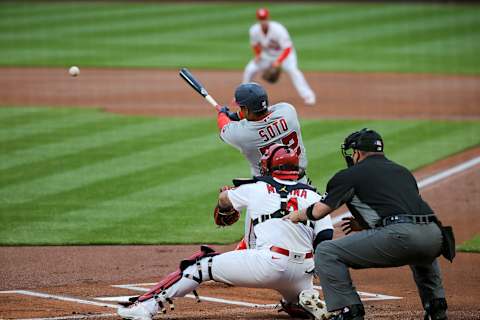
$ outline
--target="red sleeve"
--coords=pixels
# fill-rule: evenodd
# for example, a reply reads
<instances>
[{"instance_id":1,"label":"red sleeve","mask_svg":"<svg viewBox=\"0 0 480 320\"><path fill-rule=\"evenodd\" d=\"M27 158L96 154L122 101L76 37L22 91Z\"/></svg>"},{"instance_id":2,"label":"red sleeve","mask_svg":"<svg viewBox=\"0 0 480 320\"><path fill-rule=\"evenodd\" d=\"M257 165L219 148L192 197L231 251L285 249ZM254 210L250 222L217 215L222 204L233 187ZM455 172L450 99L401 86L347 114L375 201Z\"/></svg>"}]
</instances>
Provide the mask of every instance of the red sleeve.
<instances>
[{"instance_id":1,"label":"red sleeve","mask_svg":"<svg viewBox=\"0 0 480 320\"><path fill-rule=\"evenodd\" d=\"M223 113L218 113L217 118L217 125L220 131L222 130L224 126L231 122L233 120L230 120L228 116L225 113L221 112Z\"/></svg>"},{"instance_id":2,"label":"red sleeve","mask_svg":"<svg viewBox=\"0 0 480 320\"><path fill-rule=\"evenodd\" d=\"M252 47L254 52L255 57L259 57L261 53L262 49L260 44L257 44Z\"/></svg>"},{"instance_id":3,"label":"red sleeve","mask_svg":"<svg viewBox=\"0 0 480 320\"><path fill-rule=\"evenodd\" d=\"M285 49L282 53L277 59L276 61L279 65L280 64L287 58L291 51L291 47L289 47Z\"/></svg>"}]
</instances>

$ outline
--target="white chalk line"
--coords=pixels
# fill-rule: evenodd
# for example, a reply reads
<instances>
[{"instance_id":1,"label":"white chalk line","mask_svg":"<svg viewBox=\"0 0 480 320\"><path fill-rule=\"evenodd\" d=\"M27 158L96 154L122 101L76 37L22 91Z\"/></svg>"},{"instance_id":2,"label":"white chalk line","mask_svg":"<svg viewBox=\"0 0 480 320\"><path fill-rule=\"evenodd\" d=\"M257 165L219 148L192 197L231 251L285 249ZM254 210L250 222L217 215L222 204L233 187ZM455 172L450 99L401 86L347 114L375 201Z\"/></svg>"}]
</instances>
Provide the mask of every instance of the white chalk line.
<instances>
[{"instance_id":1,"label":"white chalk line","mask_svg":"<svg viewBox=\"0 0 480 320\"><path fill-rule=\"evenodd\" d=\"M227 304L236 305L255 308L273 308L278 304L258 304L241 301L235 300L228 300L224 299L205 296L200 296L200 299L206 301ZM152 286L157 283L142 283L140 284L111 285L113 287L127 289L135 291L143 292L147 292L150 290L139 286ZM97 298L93 298L96 300L105 301L118 301L119 297L101 297ZM196 299L195 295L189 294L183 297L187 298ZM121 298L128 298L125 300L120 301L127 301L129 297L122 296Z\"/></svg>"},{"instance_id":2,"label":"white chalk line","mask_svg":"<svg viewBox=\"0 0 480 320\"><path fill-rule=\"evenodd\" d=\"M51 299L59 300L63 301L74 302L82 304L93 305L101 307L104 307L117 308L117 306L112 304L102 303L70 297L59 295L55 295L38 292L31 291L25 290L12 290L8 291L0 291L0 293L10 293L19 294L37 297Z\"/></svg>"},{"instance_id":3,"label":"white chalk line","mask_svg":"<svg viewBox=\"0 0 480 320\"><path fill-rule=\"evenodd\" d=\"M95 318L112 317L116 317L119 315L112 313L106 313L104 314L80 314L68 316L51 317L47 318L30 318L14 319L17 320L73 320L78 319Z\"/></svg>"},{"instance_id":4,"label":"white chalk line","mask_svg":"<svg viewBox=\"0 0 480 320\"><path fill-rule=\"evenodd\" d=\"M418 182L419 189L421 189L431 185L439 181L466 170L475 166L480 163L480 156L479 156L472 159L468 160L453 167L440 172L424 179ZM351 216L351 212L347 211L331 219L334 225L339 223L345 217Z\"/></svg>"},{"instance_id":5,"label":"white chalk line","mask_svg":"<svg viewBox=\"0 0 480 320\"><path fill-rule=\"evenodd\" d=\"M240 301L232 300L228 300L217 298L202 296L201 297L202 300L227 304L231 304L249 307L260 308L272 308L276 306L276 304L257 304ZM363 301L371 301L390 300L403 299L402 297L392 296L374 293L370 293L357 291ZM157 283L138 283L136 284L111 285L113 287L132 290L134 291L145 292L149 290L141 286L147 286L151 287ZM98 297L93 299L100 301L121 302L127 301L132 296L113 296L111 297ZM193 295L186 295L185 297L194 299L196 297ZM318 290L322 290L321 286L314 286L314 288Z\"/></svg>"},{"instance_id":6,"label":"white chalk line","mask_svg":"<svg viewBox=\"0 0 480 320\"><path fill-rule=\"evenodd\" d=\"M479 156L424 179L418 182L418 187L421 189L460 172L464 171L480 163L480 156ZM20 294L39 297L79 303L82 304L93 305L112 308L117 308L116 305L95 302L86 300L63 296L46 294L32 291L22 290L11 290L7 291L0 291L0 293L9 293ZM240 301L228 300L210 297L202 297L202 300L230 304L234 304L252 307L275 307L275 304L256 304ZM86 318L106 317L115 316L115 314L94 314L90 315L76 315L60 317L18 319L21 320L62 320ZM380 300L403 299L400 297L391 296L362 292L357 292L362 296L366 296L361 300L365 301L370 300ZM138 285L154 285L154 283L145 283L147 284L125 285L113 285L116 287L140 291L148 291L148 289L138 287ZM336 224L340 222L343 217L351 216L350 212L346 212L332 219L333 223ZM95 299L108 301L107 298L115 298L113 297L101 297ZM196 298L192 295L187 295L188 298ZM322 288L319 286L313 286L318 289ZM123 299L128 299L128 297L122 296Z\"/></svg>"}]
</instances>

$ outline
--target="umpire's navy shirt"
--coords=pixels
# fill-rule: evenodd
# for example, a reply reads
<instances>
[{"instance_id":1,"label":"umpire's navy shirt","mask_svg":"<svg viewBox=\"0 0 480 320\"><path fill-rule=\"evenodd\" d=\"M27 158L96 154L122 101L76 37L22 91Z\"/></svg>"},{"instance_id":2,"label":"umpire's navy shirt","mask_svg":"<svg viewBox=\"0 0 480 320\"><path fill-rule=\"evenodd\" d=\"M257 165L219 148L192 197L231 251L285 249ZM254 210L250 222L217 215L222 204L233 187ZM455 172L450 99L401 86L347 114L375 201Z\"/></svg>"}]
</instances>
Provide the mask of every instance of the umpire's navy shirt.
<instances>
[{"instance_id":1,"label":"umpire's navy shirt","mask_svg":"<svg viewBox=\"0 0 480 320\"><path fill-rule=\"evenodd\" d=\"M327 184L326 194L321 201L335 210L345 203L352 214L362 222L366 223L369 227L373 227L384 218L393 215L426 215L433 214L432 208L421 198L418 189L417 182L409 170L389 160L382 154L375 154L368 157L356 164L335 174Z\"/></svg>"}]
</instances>

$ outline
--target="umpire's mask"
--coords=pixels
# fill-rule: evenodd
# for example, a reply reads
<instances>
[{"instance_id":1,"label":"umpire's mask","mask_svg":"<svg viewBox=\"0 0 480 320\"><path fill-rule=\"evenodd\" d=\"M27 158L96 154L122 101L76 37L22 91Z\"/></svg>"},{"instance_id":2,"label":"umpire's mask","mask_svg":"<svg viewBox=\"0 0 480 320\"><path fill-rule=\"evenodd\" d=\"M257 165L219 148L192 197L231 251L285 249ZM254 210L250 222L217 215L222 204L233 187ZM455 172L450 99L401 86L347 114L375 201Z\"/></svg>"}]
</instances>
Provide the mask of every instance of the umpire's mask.
<instances>
[{"instance_id":1,"label":"umpire's mask","mask_svg":"<svg viewBox=\"0 0 480 320\"><path fill-rule=\"evenodd\" d=\"M353 149L365 151L370 152L383 152L383 148L384 146L382 137L376 131L364 128L362 130L354 132L345 138L344 142L341 146L342 155L346 161L348 168L354 164L352 154L353 156Z\"/></svg>"}]
</instances>

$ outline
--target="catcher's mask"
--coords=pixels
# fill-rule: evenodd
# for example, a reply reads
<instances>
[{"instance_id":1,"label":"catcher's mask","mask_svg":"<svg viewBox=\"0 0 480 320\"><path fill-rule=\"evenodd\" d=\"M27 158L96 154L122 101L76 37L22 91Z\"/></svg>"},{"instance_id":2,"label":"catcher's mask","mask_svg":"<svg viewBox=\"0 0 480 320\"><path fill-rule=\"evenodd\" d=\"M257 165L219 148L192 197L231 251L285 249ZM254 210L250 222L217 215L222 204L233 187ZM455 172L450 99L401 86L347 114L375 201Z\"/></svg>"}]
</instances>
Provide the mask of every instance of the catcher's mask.
<instances>
[{"instance_id":1,"label":"catcher's mask","mask_svg":"<svg viewBox=\"0 0 480 320\"><path fill-rule=\"evenodd\" d=\"M341 147L342 154L346 162L348 167L352 166L354 164L353 159L353 150L360 150L370 152L383 152L384 145L382 137L376 131L364 128L362 130L354 132L345 138L344 142Z\"/></svg>"},{"instance_id":2,"label":"catcher's mask","mask_svg":"<svg viewBox=\"0 0 480 320\"><path fill-rule=\"evenodd\" d=\"M268 97L266 92L264 88L260 85L253 82L249 83L243 84L237 87L235 91L235 102L241 107L245 107L251 112L256 113L254 114L262 113L268 110Z\"/></svg>"},{"instance_id":3,"label":"catcher's mask","mask_svg":"<svg viewBox=\"0 0 480 320\"><path fill-rule=\"evenodd\" d=\"M285 145L279 144L272 144L266 151L263 155L260 160L260 169L261 175L266 176L270 176L285 180L298 180L299 174L299 158L297 152Z\"/></svg>"}]
</instances>

